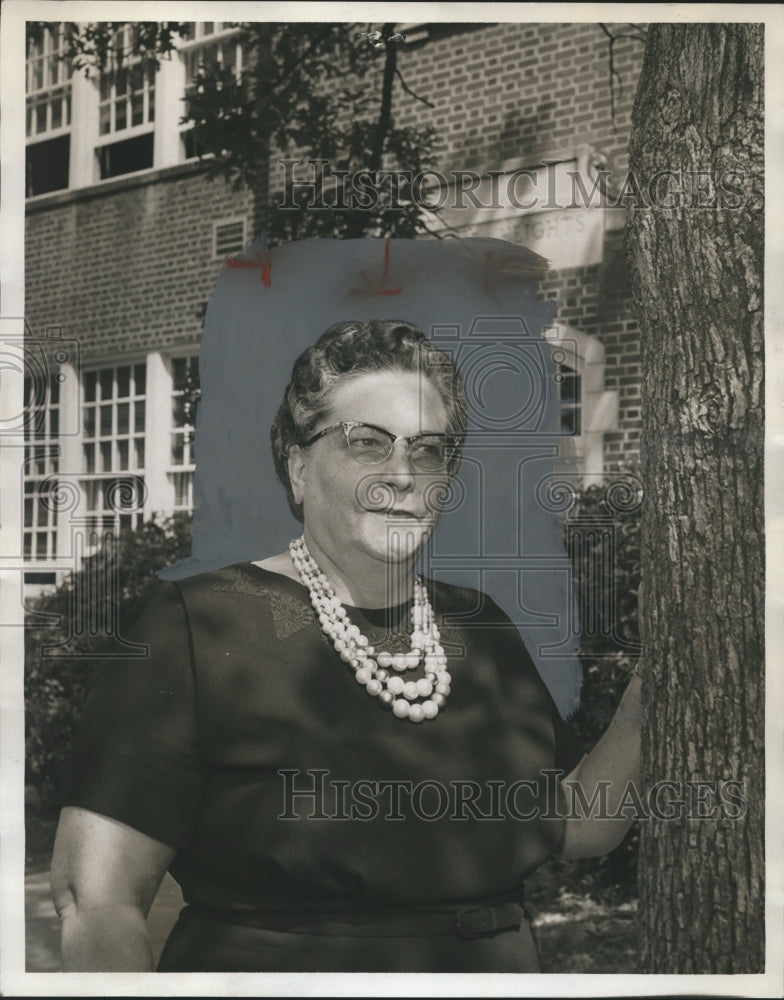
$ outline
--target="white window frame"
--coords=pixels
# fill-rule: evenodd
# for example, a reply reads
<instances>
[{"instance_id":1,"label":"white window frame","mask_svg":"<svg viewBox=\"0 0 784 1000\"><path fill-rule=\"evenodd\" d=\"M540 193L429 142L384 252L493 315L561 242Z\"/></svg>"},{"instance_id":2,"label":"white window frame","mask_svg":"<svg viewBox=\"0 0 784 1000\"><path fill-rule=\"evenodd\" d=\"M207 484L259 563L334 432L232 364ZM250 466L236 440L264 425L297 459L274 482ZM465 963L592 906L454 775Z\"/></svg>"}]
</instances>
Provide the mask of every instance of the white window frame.
<instances>
[{"instance_id":1,"label":"white window frame","mask_svg":"<svg viewBox=\"0 0 784 1000\"><path fill-rule=\"evenodd\" d=\"M194 75L190 63L198 53L217 43L221 45L233 42L235 47L234 60L235 79L239 80L245 68L244 61L244 54L241 42L241 28L224 27L209 33L204 34L204 24L226 25L226 22L194 22L193 36L186 40L181 40L177 46L183 81L181 97L186 98L188 89L192 84ZM180 143L180 158L182 162L196 162L199 155L187 156L185 146L187 133L193 128L186 122L180 122L178 127ZM223 62L222 56L219 62Z\"/></svg>"},{"instance_id":2,"label":"white window frame","mask_svg":"<svg viewBox=\"0 0 784 1000\"><path fill-rule=\"evenodd\" d=\"M583 476L601 476L604 469L604 434L618 429L619 402L617 390L605 389L605 349L598 338L566 324L558 324L544 330L544 335L552 350L555 362L570 367L579 377L580 392L579 405L580 412L579 435L564 434L564 450L572 452L570 459L576 466L576 472Z\"/></svg>"},{"instance_id":3,"label":"white window frame","mask_svg":"<svg viewBox=\"0 0 784 1000\"><path fill-rule=\"evenodd\" d=\"M95 522L96 529L111 519L116 529L120 527L123 518L130 517L133 529L137 528L144 519L141 505L125 514L107 504L95 505L90 495L99 484L104 484L104 490L111 483L125 480L141 482L143 493L146 485L148 404L147 363L145 358L122 358L107 364L91 366L83 372L82 420L80 438L82 457L82 470L80 474L80 488L84 498L85 517ZM120 395L118 388L118 372L124 368L130 368L129 395ZM105 398L100 392L101 376L105 372L111 372L112 387L111 395ZM120 433L118 427L119 406L128 406L128 431ZM94 400L87 400L86 382L93 374L97 378ZM102 433L102 407L110 407L110 425L108 433ZM138 392L136 368L143 365L145 372L144 393ZM127 468L120 468L119 458L121 442L125 442L128 450ZM109 445L109 467L99 468L99 456ZM89 410L94 414L93 434L85 433ZM143 405L142 430L138 429L137 406L140 401ZM89 470L87 448L93 446L93 469ZM141 464L137 460L138 440L144 452Z\"/></svg>"},{"instance_id":4,"label":"white window frame","mask_svg":"<svg viewBox=\"0 0 784 1000\"><path fill-rule=\"evenodd\" d=\"M53 22L43 27L43 45L41 53L27 54L26 65L25 133L27 145L33 145L42 141L70 133L73 114L72 99L72 72L69 64L62 60L59 54L63 52L66 29L65 22ZM28 109L35 106L43 97L47 100L46 115L46 126L43 131L27 130ZM63 90L61 110L67 109L67 122L52 128L52 94L59 90ZM43 85L35 88L33 77L35 63L41 61L43 68ZM53 45L53 28L57 28L57 46ZM55 72L56 79L52 82L50 78L52 66L56 67Z\"/></svg>"},{"instance_id":5,"label":"white window frame","mask_svg":"<svg viewBox=\"0 0 784 1000\"><path fill-rule=\"evenodd\" d=\"M176 388L174 370L176 362L184 361L198 372L199 353L194 351L186 354L173 355L168 360L168 369L170 377L171 423L169 432L168 453L169 462L167 474L171 490L171 499L170 508L172 512L193 511L193 484L196 465L194 451L195 425L188 423L179 423L176 418L177 401L184 391ZM183 461L177 464L174 459L174 437L183 437ZM178 480L185 483L184 491L188 498L185 503L178 503Z\"/></svg>"}]
</instances>

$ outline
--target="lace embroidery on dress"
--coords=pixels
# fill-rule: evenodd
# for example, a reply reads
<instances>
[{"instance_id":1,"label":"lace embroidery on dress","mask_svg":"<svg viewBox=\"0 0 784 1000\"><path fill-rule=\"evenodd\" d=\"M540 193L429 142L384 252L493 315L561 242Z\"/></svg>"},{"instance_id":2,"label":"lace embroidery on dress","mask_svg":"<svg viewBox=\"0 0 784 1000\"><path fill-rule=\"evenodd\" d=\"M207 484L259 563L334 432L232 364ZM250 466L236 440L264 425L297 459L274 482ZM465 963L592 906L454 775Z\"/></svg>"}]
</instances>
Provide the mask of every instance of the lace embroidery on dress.
<instances>
[{"instance_id":1,"label":"lace embroidery on dress","mask_svg":"<svg viewBox=\"0 0 784 1000\"><path fill-rule=\"evenodd\" d=\"M282 641L299 631L314 624L315 620L312 607L291 595L272 590L255 582L239 569L231 567L222 571L223 580L212 585L212 590L222 592L243 593L264 598L268 603L276 640Z\"/></svg>"}]
</instances>

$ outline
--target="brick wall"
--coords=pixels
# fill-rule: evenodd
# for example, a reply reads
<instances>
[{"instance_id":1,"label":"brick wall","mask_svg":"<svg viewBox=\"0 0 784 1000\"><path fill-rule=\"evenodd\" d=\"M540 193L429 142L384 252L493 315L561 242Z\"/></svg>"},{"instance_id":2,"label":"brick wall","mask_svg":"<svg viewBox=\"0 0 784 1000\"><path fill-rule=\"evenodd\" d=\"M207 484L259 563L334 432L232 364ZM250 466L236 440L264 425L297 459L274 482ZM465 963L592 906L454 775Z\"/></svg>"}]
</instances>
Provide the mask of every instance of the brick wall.
<instances>
[{"instance_id":1,"label":"brick wall","mask_svg":"<svg viewBox=\"0 0 784 1000\"><path fill-rule=\"evenodd\" d=\"M222 263L213 257L213 221L250 214L249 196L234 192L221 180L208 181L200 171L188 166L107 184L81 192L55 195L28 205L26 244L26 316L34 332L41 332L46 325L62 325L64 336L80 340L83 363L156 349L166 350L197 343L201 335L203 311Z\"/></svg>"},{"instance_id":2,"label":"brick wall","mask_svg":"<svg viewBox=\"0 0 784 1000\"><path fill-rule=\"evenodd\" d=\"M589 145L602 154L618 188L628 167L628 143L634 94L642 64L643 44L634 38L618 38L613 48L614 84L610 91L609 40L598 24L497 24L484 26L430 25L428 40L400 49L399 66L410 88L436 105L432 110L400 90L396 91L395 118L396 125L431 122L443 137L438 159L442 173L454 169L485 171L512 159L529 166L544 158L573 153L577 146ZM539 293L558 302L557 320L597 337L606 348L605 388L619 391L619 428L605 436L605 467L609 471L634 462L639 453L640 415L640 358L639 329L630 307L630 290L620 234L606 235L602 265L549 272ZM609 25L609 32L629 31L628 25Z\"/></svg>"},{"instance_id":3,"label":"brick wall","mask_svg":"<svg viewBox=\"0 0 784 1000\"><path fill-rule=\"evenodd\" d=\"M63 326L63 336L79 338L86 362L157 348L165 350L198 343L203 311L221 263L212 257L212 223L221 218L252 215L249 195L232 191L221 179L209 183L197 169L187 166L104 184L98 189L50 196L27 206L27 318L35 332L50 324ZM399 46L399 67L411 89L434 103L432 110L396 86L394 118L397 125L432 123L440 132L439 169L497 170L504 161L513 160L531 165L543 158L571 153L586 144L603 154L617 184L625 174L632 102L643 56L643 44L632 38L618 39L614 49L614 117L612 111L607 37L597 24L430 25L428 40ZM639 337L630 306L623 254L616 235L607 236L602 265L550 272L541 293L557 300L559 319L598 337L606 347L606 387L619 389L620 429L605 438L605 457L609 467L636 457L639 437Z\"/></svg>"}]
</instances>

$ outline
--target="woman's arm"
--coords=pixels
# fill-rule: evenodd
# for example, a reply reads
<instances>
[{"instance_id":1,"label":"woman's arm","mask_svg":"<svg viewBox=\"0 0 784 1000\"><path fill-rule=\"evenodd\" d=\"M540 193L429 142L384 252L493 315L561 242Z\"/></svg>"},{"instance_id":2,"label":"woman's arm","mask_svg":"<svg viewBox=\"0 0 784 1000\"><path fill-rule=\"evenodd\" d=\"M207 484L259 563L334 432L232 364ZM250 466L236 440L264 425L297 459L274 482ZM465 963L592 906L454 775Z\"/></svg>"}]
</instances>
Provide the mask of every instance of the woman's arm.
<instances>
[{"instance_id":1,"label":"woman's arm","mask_svg":"<svg viewBox=\"0 0 784 1000\"><path fill-rule=\"evenodd\" d=\"M53 899L61 922L61 946L64 971L152 971L152 955L146 927L146 918L164 874L176 854L176 850L118 821L81 808L65 807L61 813L53 852L51 882Z\"/></svg>"},{"instance_id":2,"label":"woman's arm","mask_svg":"<svg viewBox=\"0 0 784 1000\"><path fill-rule=\"evenodd\" d=\"M562 782L567 801L567 816L561 856L575 858L605 854L618 845L629 829L634 817L628 814L611 820L623 803L633 806L638 788L632 786L639 781L640 761L640 677L634 673L607 730L594 748ZM595 798L597 803L591 810L590 805Z\"/></svg>"}]
</instances>

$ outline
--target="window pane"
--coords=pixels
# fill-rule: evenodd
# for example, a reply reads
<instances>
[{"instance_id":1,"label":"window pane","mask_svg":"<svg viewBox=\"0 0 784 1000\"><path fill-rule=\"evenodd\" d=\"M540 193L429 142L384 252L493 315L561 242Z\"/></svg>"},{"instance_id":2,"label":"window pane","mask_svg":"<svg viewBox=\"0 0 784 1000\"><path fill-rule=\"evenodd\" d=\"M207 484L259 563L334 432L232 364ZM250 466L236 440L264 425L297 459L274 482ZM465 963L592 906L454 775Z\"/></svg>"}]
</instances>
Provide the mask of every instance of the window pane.
<instances>
[{"instance_id":1,"label":"window pane","mask_svg":"<svg viewBox=\"0 0 784 1000\"><path fill-rule=\"evenodd\" d=\"M97 374L94 370L86 373L84 381L85 399L89 402L94 401L96 397L96 390Z\"/></svg>"},{"instance_id":2,"label":"window pane","mask_svg":"<svg viewBox=\"0 0 784 1000\"><path fill-rule=\"evenodd\" d=\"M117 369L117 393L118 397L123 398L130 396L130 366L123 366Z\"/></svg>"},{"instance_id":3,"label":"window pane","mask_svg":"<svg viewBox=\"0 0 784 1000\"><path fill-rule=\"evenodd\" d=\"M135 468L140 470L144 468L145 456L144 438L137 438L134 440L135 450Z\"/></svg>"},{"instance_id":4,"label":"window pane","mask_svg":"<svg viewBox=\"0 0 784 1000\"><path fill-rule=\"evenodd\" d=\"M118 131L125 129L127 127L126 106L126 98L123 96L115 102L115 130Z\"/></svg>"},{"instance_id":5,"label":"window pane","mask_svg":"<svg viewBox=\"0 0 784 1000\"><path fill-rule=\"evenodd\" d=\"M52 103L52 119L51 126L53 130L62 126L62 91L55 91L52 95L51 101Z\"/></svg>"},{"instance_id":6,"label":"window pane","mask_svg":"<svg viewBox=\"0 0 784 1000\"><path fill-rule=\"evenodd\" d=\"M50 412L50 425L49 432L51 437L57 437L59 433L59 409L52 409Z\"/></svg>"},{"instance_id":7,"label":"window pane","mask_svg":"<svg viewBox=\"0 0 784 1000\"><path fill-rule=\"evenodd\" d=\"M112 467L111 455L112 451L112 446L111 441L101 442L100 447L101 465L99 471L111 471Z\"/></svg>"},{"instance_id":8,"label":"window pane","mask_svg":"<svg viewBox=\"0 0 784 1000\"><path fill-rule=\"evenodd\" d=\"M117 435L120 436L127 435L130 430L130 420L129 403L119 403L117 406Z\"/></svg>"},{"instance_id":9,"label":"window pane","mask_svg":"<svg viewBox=\"0 0 784 1000\"><path fill-rule=\"evenodd\" d=\"M118 468L121 470L125 470L129 469L129 444L128 440L120 440L117 445L118 451Z\"/></svg>"},{"instance_id":10,"label":"window pane","mask_svg":"<svg viewBox=\"0 0 784 1000\"><path fill-rule=\"evenodd\" d=\"M172 437L171 460L171 465L180 465L184 464L184 451L182 434L173 434Z\"/></svg>"},{"instance_id":11,"label":"window pane","mask_svg":"<svg viewBox=\"0 0 784 1000\"><path fill-rule=\"evenodd\" d=\"M113 394L113 371L110 369L105 369L100 372L100 398L104 400L111 399Z\"/></svg>"},{"instance_id":12,"label":"window pane","mask_svg":"<svg viewBox=\"0 0 784 1000\"><path fill-rule=\"evenodd\" d=\"M186 358L176 358L172 360L172 373L173 387L175 391L181 391L185 386L186 364Z\"/></svg>"},{"instance_id":13,"label":"window pane","mask_svg":"<svg viewBox=\"0 0 784 1000\"><path fill-rule=\"evenodd\" d=\"M112 408L111 404L101 406L100 411L100 436L103 437L110 436L112 432Z\"/></svg>"},{"instance_id":14,"label":"window pane","mask_svg":"<svg viewBox=\"0 0 784 1000\"><path fill-rule=\"evenodd\" d=\"M106 103L101 105L100 108L99 133L102 135L108 134L111 128L110 117L110 104Z\"/></svg>"},{"instance_id":15,"label":"window pane","mask_svg":"<svg viewBox=\"0 0 784 1000\"><path fill-rule=\"evenodd\" d=\"M37 102L36 107L36 124L35 129L36 133L40 133L46 131L46 121L47 101L44 99Z\"/></svg>"},{"instance_id":16,"label":"window pane","mask_svg":"<svg viewBox=\"0 0 784 1000\"><path fill-rule=\"evenodd\" d=\"M41 559L45 559L47 554L47 536L45 532L38 532L36 535L36 558Z\"/></svg>"},{"instance_id":17,"label":"window pane","mask_svg":"<svg viewBox=\"0 0 784 1000\"><path fill-rule=\"evenodd\" d=\"M143 116L143 108L144 100L142 92L134 92L131 101L131 125L134 126L142 124L144 119Z\"/></svg>"},{"instance_id":18,"label":"window pane","mask_svg":"<svg viewBox=\"0 0 784 1000\"><path fill-rule=\"evenodd\" d=\"M86 437L91 438L95 437L95 407L86 407L84 413L84 432Z\"/></svg>"},{"instance_id":19,"label":"window pane","mask_svg":"<svg viewBox=\"0 0 784 1000\"><path fill-rule=\"evenodd\" d=\"M134 368L134 372L135 394L138 396L144 395L145 391L146 375L146 368L144 364L137 364Z\"/></svg>"},{"instance_id":20,"label":"window pane","mask_svg":"<svg viewBox=\"0 0 784 1000\"><path fill-rule=\"evenodd\" d=\"M96 471L95 466L95 444L84 444L84 454L85 468L87 473L93 473Z\"/></svg>"},{"instance_id":21,"label":"window pane","mask_svg":"<svg viewBox=\"0 0 784 1000\"><path fill-rule=\"evenodd\" d=\"M144 432L145 416L145 408L144 401L137 401L134 405L134 411L135 415L134 424L134 429L136 433Z\"/></svg>"}]
</instances>

